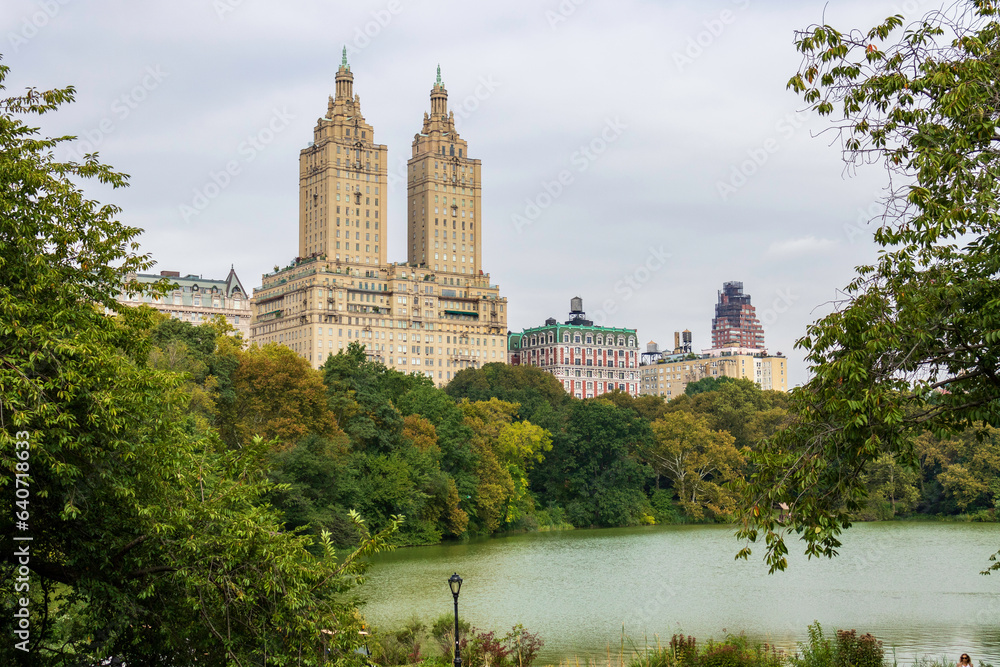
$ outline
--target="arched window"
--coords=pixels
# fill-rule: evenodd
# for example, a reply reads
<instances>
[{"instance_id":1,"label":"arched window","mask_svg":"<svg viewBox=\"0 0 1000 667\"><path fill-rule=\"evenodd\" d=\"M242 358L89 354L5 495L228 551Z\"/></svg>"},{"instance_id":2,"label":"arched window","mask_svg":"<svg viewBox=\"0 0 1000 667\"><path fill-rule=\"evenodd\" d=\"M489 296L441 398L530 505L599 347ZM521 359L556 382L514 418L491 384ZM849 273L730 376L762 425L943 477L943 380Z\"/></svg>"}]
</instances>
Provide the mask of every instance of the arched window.
<instances>
[{"instance_id":1,"label":"arched window","mask_svg":"<svg viewBox=\"0 0 1000 667\"><path fill-rule=\"evenodd\" d=\"M570 342L570 338L569 333L564 333L563 338L563 343L568 343Z\"/></svg>"}]
</instances>

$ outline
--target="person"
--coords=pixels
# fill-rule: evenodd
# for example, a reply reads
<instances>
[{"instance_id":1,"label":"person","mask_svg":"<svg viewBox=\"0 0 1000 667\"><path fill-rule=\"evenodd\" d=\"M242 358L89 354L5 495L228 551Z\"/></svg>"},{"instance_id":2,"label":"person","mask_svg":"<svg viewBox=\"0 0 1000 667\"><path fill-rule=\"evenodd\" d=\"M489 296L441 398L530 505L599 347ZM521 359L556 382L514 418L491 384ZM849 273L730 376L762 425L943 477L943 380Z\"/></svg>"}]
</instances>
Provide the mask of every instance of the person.
<instances>
[{"instance_id":1,"label":"person","mask_svg":"<svg viewBox=\"0 0 1000 667\"><path fill-rule=\"evenodd\" d=\"M963 653L960 657L957 667L971 667L972 665L970 657L967 653Z\"/></svg>"}]
</instances>

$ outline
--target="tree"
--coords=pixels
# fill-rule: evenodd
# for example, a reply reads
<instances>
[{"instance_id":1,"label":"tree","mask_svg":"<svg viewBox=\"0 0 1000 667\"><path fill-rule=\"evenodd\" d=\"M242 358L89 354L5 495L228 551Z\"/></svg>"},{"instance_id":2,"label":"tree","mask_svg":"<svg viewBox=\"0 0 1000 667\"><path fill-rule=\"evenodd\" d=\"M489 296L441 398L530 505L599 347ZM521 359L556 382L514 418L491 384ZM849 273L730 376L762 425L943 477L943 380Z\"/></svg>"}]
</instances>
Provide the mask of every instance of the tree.
<instances>
[{"instance_id":1,"label":"tree","mask_svg":"<svg viewBox=\"0 0 1000 667\"><path fill-rule=\"evenodd\" d=\"M526 421L514 422L518 405L492 398L487 401L471 402L464 398L459 404L466 424L474 434L472 442L477 455L477 475L479 482L474 499L474 515L484 532L491 533L515 523L533 508L533 499L530 493L527 474L535 464L544 460L544 453L552 449L551 438L547 431Z\"/></svg>"},{"instance_id":2,"label":"tree","mask_svg":"<svg viewBox=\"0 0 1000 667\"><path fill-rule=\"evenodd\" d=\"M809 108L822 115L843 114L830 128L839 136L848 172L866 164L880 163L889 175L885 211L878 221L874 239L881 247L876 263L861 267L833 312L810 326L798 345L805 349L814 375L792 398L795 420L752 458L757 471L744 488L741 536L750 542L763 538L771 571L786 567L784 536L789 531L802 534L809 556L834 556L840 543L837 537L867 500L862 475L871 464L887 453L907 467L915 463L914 438L925 429L941 435L960 431L978 422L995 427L1000 421L1000 345L1000 252L998 231L1000 195L1000 153L996 150L1000 125L996 82L1000 76L1000 25L996 3L978 0L955 2L922 18L900 35L904 18L895 15L868 31L841 32L825 24L797 34L796 45L804 60L787 86L802 95ZM749 543L739 554L750 555Z\"/></svg>"},{"instance_id":3,"label":"tree","mask_svg":"<svg viewBox=\"0 0 1000 667\"><path fill-rule=\"evenodd\" d=\"M483 401L495 398L518 405L517 420L526 420L554 433L563 426L569 405L573 399L563 388L560 382L548 372L533 366L511 366L507 364L494 362L477 369L472 368L459 371L444 390L454 399L466 398L472 401Z\"/></svg>"},{"instance_id":4,"label":"tree","mask_svg":"<svg viewBox=\"0 0 1000 667\"><path fill-rule=\"evenodd\" d=\"M647 446L652 437L649 424L630 410L620 408L602 398L572 402L566 429L555 438L552 451L540 466L548 500L560 503L565 507L570 521L578 527L636 525L643 523L650 509L644 491L644 485L651 475L649 468L638 459L638 453Z\"/></svg>"},{"instance_id":5,"label":"tree","mask_svg":"<svg viewBox=\"0 0 1000 667\"><path fill-rule=\"evenodd\" d=\"M861 481L866 487L869 500L868 506L858 515L862 518L877 520L889 519L900 513L906 513L913 509L920 497L919 487L920 473L917 469L899 464L890 454L884 454L867 466L866 471L861 477Z\"/></svg>"},{"instance_id":6,"label":"tree","mask_svg":"<svg viewBox=\"0 0 1000 667\"><path fill-rule=\"evenodd\" d=\"M320 370L328 390L330 404L338 415L342 427L350 436L355 448L381 453L389 453L401 446L403 424L401 415L394 404L406 393L420 387L433 387L432 381L425 376L416 374L407 375L367 358L363 346L357 342L351 342L347 349L329 356Z\"/></svg>"},{"instance_id":7,"label":"tree","mask_svg":"<svg viewBox=\"0 0 1000 667\"><path fill-rule=\"evenodd\" d=\"M268 440L276 439L280 447L290 448L297 440L311 432L327 438L336 439L344 435L328 405L326 388L320 374L311 368L307 361L285 346L269 343L262 347L252 346L249 350L237 352L238 364L232 376L232 381L235 398L231 405L220 412L220 430L227 443L233 447L243 446L256 434Z\"/></svg>"},{"instance_id":8,"label":"tree","mask_svg":"<svg viewBox=\"0 0 1000 667\"><path fill-rule=\"evenodd\" d=\"M653 422L663 416L667 409L667 404L663 397L651 395L646 395L635 397L623 390L616 389L601 396L602 399L610 401L619 407L631 410L647 421Z\"/></svg>"},{"instance_id":9,"label":"tree","mask_svg":"<svg viewBox=\"0 0 1000 667\"><path fill-rule=\"evenodd\" d=\"M3 534L32 537L0 556L0 631L13 639L15 612L27 608L30 631L0 647L0 662L43 665L102 664L113 656L128 664L247 664L265 653L272 664L285 664L301 655L312 662L319 657L324 629L335 629L337 655L350 661L359 623L354 605L342 598L362 573L360 557L386 546L384 536L369 534L358 520L363 546L338 562L327 539L318 543L322 558L311 555L312 538L285 531L280 517L263 499L273 487L265 476L269 444L256 437L235 451L222 445L217 436L184 423L189 398L181 389L183 377L150 365L152 310L126 308L115 300L120 291L141 292L144 288L128 276L151 267L150 257L137 253L138 230L115 219L120 210L87 199L74 180L92 178L118 188L128 180L88 154L81 163L56 163L52 149L68 138L42 139L21 117L48 113L74 98L72 88L25 94L0 100L0 361L0 528ZM10 70L0 65L0 86Z\"/></svg>"},{"instance_id":10,"label":"tree","mask_svg":"<svg viewBox=\"0 0 1000 667\"><path fill-rule=\"evenodd\" d=\"M941 449L948 453L940 458L941 469L937 476L945 495L953 500L958 509L964 512L973 512L979 510L996 510L1000 502L1000 434L995 428L985 427L970 430L941 443Z\"/></svg>"},{"instance_id":11,"label":"tree","mask_svg":"<svg viewBox=\"0 0 1000 667\"><path fill-rule=\"evenodd\" d=\"M744 457L734 445L734 437L727 432L710 429L706 418L683 412L674 412L666 415L651 425L655 440L644 452L644 456L656 473L670 478L681 506L688 515L696 519L702 519L706 511L713 517L727 517L734 509L734 495L725 485L741 472Z\"/></svg>"},{"instance_id":12,"label":"tree","mask_svg":"<svg viewBox=\"0 0 1000 667\"><path fill-rule=\"evenodd\" d=\"M679 397L668 404L667 411L683 410L706 416L712 429L728 431L735 439L737 448L753 447L761 435L770 435L774 426L781 423L785 417L786 395L776 391L763 391L752 381L746 378L730 379L725 382L718 382L713 389Z\"/></svg>"},{"instance_id":13,"label":"tree","mask_svg":"<svg viewBox=\"0 0 1000 667\"><path fill-rule=\"evenodd\" d=\"M692 396L702 393L716 391L725 383L734 381L734 379L727 376L717 377L719 378L709 376L688 384L685 387L685 395Z\"/></svg>"}]
</instances>

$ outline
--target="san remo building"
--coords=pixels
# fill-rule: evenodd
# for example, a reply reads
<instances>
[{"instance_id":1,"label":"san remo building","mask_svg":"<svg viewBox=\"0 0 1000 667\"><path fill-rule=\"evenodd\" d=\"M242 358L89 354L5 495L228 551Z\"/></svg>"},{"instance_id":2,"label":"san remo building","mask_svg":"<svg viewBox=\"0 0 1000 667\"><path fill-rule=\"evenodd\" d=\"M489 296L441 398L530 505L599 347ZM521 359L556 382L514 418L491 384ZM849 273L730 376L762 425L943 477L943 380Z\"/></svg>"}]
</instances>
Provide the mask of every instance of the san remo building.
<instances>
[{"instance_id":1,"label":"san remo building","mask_svg":"<svg viewBox=\"0 0 1000 667\"><path fill-rule=\"evenodd\" d=\"M374 129L363 117L345 52L325 116L317 120L312 143L300 152L299 256L289 266L264 276L252 299L251 343L276 343L289 347L316 367L354 340L364 345L368 356L400 371L422 373L444 386L458 370L506 359L507 303L482 267L481 162L470 157L467 142L458 135L439 71L430 95L430 113L425 112L421 129L415 136L407 169L407 262L387 262L387 146L376 143Z\"/></svg>"}]
</instances>

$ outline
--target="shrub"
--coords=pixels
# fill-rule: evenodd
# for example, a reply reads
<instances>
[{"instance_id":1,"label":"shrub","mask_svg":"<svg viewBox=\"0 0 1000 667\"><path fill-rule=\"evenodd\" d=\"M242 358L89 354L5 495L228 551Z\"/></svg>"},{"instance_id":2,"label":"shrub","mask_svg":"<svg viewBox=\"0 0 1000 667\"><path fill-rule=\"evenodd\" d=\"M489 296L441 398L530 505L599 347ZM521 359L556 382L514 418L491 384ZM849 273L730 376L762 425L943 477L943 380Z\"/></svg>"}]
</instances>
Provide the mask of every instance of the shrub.
<instances>
[{"instance_id":1,"label":"shrub","mask_svg":"<svg viewBox=\"0 0 1000 667\"><path fill-rule=\"evenodd\" d=\"M808 626L808 633L809 639L808 644L798 644L798 652L792 659L792 664L796 667L831 667L834 663L834 649L829 639L824 636L820 623L816 621Z\"/></svg>"},{"instance_id":2,"label":"shrub","mask_svg":"<svg viewBox=\"0 0 1000 667\"><path fill-rule=\"evenodd\" d=\"M693 637L676 634L671 637L670 644L671 653L678 663L686 665L692 665L696 663L698 655L697 644L697 640Z\"/></svg>"},{"instance_id":3,"label":"shrub","mask_svg":"<svg viewBox=\"0 0 1000 667\"><path fill-rule=\"evenodd\" d=\"M421 661L421 639L426 630L425 624L414 616L402 629L383 634L376 639L372 651L372 662L383 667L390 667L415 663Z\"/></svg>"},{"instance_id":4,"label":"shrub","mask_svg":"<svg viewBox=\"0 0 1000 667\"><path fill-rule=\"evenodd\" d=\"M836 649L836 667L882 667L884 660L883 644L872 635L867 633L859 637L853 629L849 631L840 630L837 632Z\"/></svg>"},{"instance_id":5,"label":"shrub","mask_svg":"<svg viewBox=\"0 0 1000 667\"><path fill-rule=\"evenodd\" d=\"M462 640L460 646L463 664L472 667L531 667L544 643L539 636L526 630L522 625L517 624L504 637L499 637L492 631L481 631L473 628L468 640Z\"/></svg>"},{"instance_id":6,"label":"shrub","mask_svg":"<svg viewBox=\"0 0 1000 667\"><path fill-rule=\"evenodd\" d=\"M884 651L882 642L872 635L867 633L859 637L854 629L849 631L837 630L835 643L825 637L819 623L815 622L808 627L809 637L809 645L799 644L799 652L792 659L793 667L884 667Z\"/></svg>"},{"instance_id":7,"label":"shrub","mask_svg":"<svg viewBox=\"0 0 1000 667\"><path fill-rule=\"evenodd\" d=\"M680 523L682 519L681 515L672 499L673 491L658 489L653 492L650 499L650 503L653 511L653 516L657 523L662 524L671 524Z\"/></svg>"},{"instance_id":8,"label":"shrub","mask_svg":"<svg viewBox=\"0 0 1000 667\"><path fill-rule=\"evenodd\" d=\"M536 658L544 643L538 634L532 633L526 630L521 624L517 624L512 628L511 633L507 634L508 642L511 646L511 651L512 665L515 667L530 667Z\"/></svg>"},{"instance_id":9,"label":"shrub","mask_svg":"<svg viewBox=\"0 0 1000 667\"><path fill-rule=\"evenodd\" d=\"M453 656L454 648L454 616L449 614L444 614L435 620L430 629L430 634L440 649L443 656ZM461 654L461 645L467 643L467 639L472 631L470 624L466 620L459 618L460 650Z\"/></svg>"}]
</instances>

